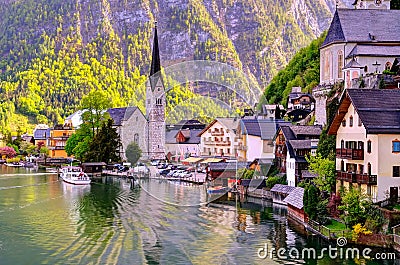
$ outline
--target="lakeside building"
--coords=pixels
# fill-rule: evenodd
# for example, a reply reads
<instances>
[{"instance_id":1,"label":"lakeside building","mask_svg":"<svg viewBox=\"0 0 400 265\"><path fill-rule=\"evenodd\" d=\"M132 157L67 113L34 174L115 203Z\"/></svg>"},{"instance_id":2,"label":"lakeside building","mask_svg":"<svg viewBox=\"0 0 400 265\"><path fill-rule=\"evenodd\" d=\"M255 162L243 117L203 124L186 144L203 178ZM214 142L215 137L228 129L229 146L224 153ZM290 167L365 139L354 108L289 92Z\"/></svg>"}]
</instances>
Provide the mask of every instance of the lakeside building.
<instances>
[{"instance_id":1,"label":"lakeside building","mask_svg":"<svg viewBox=\"0 0 400 265\"><path fill-rule=\"evenodd\" d=\"M305 158L306 155L316 155L316 151L320 135L322 132L322 127L318 125L311 126L297 125L281 125L274 138L275 144L275 163L280 173L286 173L288 184L290 186L296 186L304 178L303 173L308 170L308 163Z\"/></svg>"},{"instance_id":2,"label":"lakeside building","mask_svg":"<svg viewBox=\"0 0 400 265\"><path fill-rule=\"evenodd\" d=\"M231 157L236 158L238 155L238 151L248 148L242 144L238 142L238 138L236 136L236 131L239 123L239 119L235 117L236 118L218 118L209 124L197 135L201 138L200 143L200 148L201 156L210 156Z\"/></svg>"},{"instance_id":3,"label":"lakeside building","mask_svg":"<svg viewBox=\"0 0 400 265\"><path fill-rule=\"evenodd\" d=\"M343 83L345 88L360 88L352 85L352 80L363 79L368 76L380 74L385 70L389 70L396 58L400 57L400 10L390 10L390 0L382 1L365 0L354 2L356 9L337 9L334 15L326 37L320 49L320 85L313 90L313 95L316 101L316 116L315 124L327 124L326 107L329 93L335 83ZM373 84L363 82L366 88L373 87Z\"/></svg>"},{"instance_id":4,"label":"lakeside building","mask_svg":"<svg viewBox=\"0 0 400 265\"><path fill-rule=\"evenodd\" d=\"M165 149L167 154L167 158L171 161L181 161L189 157L200 157L200 143L201 139L199 135L205 127L205 125L199 121L194 119L192 120L183 120L178 123L174 125L168 125L166 129L166 144Z\"/></svg>"},{"instance_id":5,"label":"lakeside building","mask_svg":"<svg viewBox=\"0 0 400 265\"><path fill-rule=\"evenodd\" d=\"M380 201L390 198L396 202L399 195L400 179L400 110L399 106L400 98L400 90L360 89L347 89L340 101L339 109L333 120L328 132L329 135L336 135L336 159L337 181L336 189L339 191L341 186L348 188L349 186L360 187L370 195L374 202Z\"/></svg>"},{"instance_id":6,"label":"lakeside building","mask_svg":"<svg viewBox=\"0 0 400 265\"><path fill-rule=\"evenodd\" d=\"M55 125L52 129L51 127L48 132L49 132L47 140L47 147L49 150L49 157L52 158L64 158L69 157L66 152L65 150L65 146L68 139L75 131L75 129L70 125L72 124L57 124L59 125Z\"/></svg>"}]
</instances>

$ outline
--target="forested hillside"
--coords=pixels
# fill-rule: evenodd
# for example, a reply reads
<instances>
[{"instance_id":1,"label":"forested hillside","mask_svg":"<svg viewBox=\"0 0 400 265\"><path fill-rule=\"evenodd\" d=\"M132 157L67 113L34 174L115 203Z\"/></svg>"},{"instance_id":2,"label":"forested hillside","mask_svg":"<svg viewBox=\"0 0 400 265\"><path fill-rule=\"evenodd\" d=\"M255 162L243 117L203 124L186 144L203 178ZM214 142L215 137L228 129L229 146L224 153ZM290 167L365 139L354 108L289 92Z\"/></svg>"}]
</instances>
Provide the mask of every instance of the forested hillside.
<instances>
[{"instance_id":1,"label":"forested hillside","mask_svg":"<svg viewBox=\"0 0 400 265\"><path fill-rule=\"evenodd\" d=\"M335 4L334 0L243 1L239 0L170 0L137 0L133 1L101 0L80 1L76 0L28 0L22 1L0 0L0 130L4 132L26 126L29 118L30 123L42 122L52 124L60 121L76 109L83 94L94 88L104 89L112 99L113 106L122 106L132 102L143 109L143 88L140 84L148 73L153 25L158 20L161 55L163 67L182 61L203 59L225 62L241 70L262 87L283 67L297 50L307 44L327 28ZM186 91L181 87L176 87L176 94L187 97L177 100L181 103L195 96L191 91ZM218 107L212 107L209 114L220 111ZM203 86L197 92L208 88ZM350 0L343 0L347 5Z\"/></svg>"}]
</instances>

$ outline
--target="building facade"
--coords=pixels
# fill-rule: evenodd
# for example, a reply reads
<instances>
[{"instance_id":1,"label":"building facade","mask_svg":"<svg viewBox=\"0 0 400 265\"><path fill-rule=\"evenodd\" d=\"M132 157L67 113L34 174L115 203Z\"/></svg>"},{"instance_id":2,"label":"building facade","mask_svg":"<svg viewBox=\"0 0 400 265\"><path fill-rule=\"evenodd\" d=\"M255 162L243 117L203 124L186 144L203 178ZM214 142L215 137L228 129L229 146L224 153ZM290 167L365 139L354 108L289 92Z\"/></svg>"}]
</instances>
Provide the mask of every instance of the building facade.
<instances>
[{"instance_id":1,"label":"building facade","mask_svg":"<svg viewBox=\"0 0 400 265\"><path fill-rule=\"evenodd\" d=\"M370 196L374 202L380 201L390 198L396 201L399 195L400 181L400 122L399 118L400 112L398 106L400 99L400 90L358 89L347 89L341 101L338 113L335 117L328 131L329 135L336 135L336 150L337 192L343 187L348 188L351 186L359 187Z\"/></svg>"},{"instance_id":2,"label":"building facade","mask_svg":"<svg viewBox=\"0 0 400 265\"><path fill-rule=\"evenodd\" d=\"M57 125L50 129L49 130L49 134L47 140L47 147L49 150L49 155L47 155L51 158L64 158L69 157L66 152L65 150L65 146L68 139L75 131L73 127L69 124L66 124L62 125Z\"/></svg>"}]
</instances>

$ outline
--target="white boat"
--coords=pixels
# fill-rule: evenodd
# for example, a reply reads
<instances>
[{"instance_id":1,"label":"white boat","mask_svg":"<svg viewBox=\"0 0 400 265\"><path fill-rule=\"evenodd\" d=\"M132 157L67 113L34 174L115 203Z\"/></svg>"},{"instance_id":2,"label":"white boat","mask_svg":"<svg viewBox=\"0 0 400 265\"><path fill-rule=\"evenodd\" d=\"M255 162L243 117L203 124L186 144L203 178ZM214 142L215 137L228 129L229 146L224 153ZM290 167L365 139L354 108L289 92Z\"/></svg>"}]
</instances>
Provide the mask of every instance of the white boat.
<instances>
[{"instance_id":1,"label":"white boat","mask_svg":"<svg viewBox=\"0 0 400 265\"><path fill-rule=\"evenodd\" d=\"M62 167L60 171L60 176L64 182L77 185L87 185L91 183L91 181L88 175L82 171L82 168L74 166L65 166L67 167Z\"/></svg>"}]
</instances>

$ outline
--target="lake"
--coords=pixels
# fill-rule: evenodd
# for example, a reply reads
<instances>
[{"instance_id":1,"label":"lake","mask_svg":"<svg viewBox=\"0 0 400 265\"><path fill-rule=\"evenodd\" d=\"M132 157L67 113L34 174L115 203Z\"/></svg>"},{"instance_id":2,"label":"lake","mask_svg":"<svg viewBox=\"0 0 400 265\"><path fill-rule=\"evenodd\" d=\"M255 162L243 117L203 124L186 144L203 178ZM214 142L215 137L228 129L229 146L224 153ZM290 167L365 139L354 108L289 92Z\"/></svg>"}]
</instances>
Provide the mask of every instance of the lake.
<instances>
[{"instance_id":1,"label":"lake","mask_svg":"<svg viewBox=\"0 0 400 265\"><path fill-rule=\"evenodd\" d=\"M286 218L286 207L255 199L241 200L235 197L226 202L208 204L204 187L159 180L146 180L141 182L139 187L133 187L128 179L105 178L88 186L74 186L60 181L56 174L1 166L0 173L0 264L395 264L395 260L386 260L346 259L344 255L332 260L326 252L320 258L312 259L300 255L304 248L314 248L317 254L324 248L328 248L329 244L314 235L306 235L302 227ZM279 259L274 249L286 249L286 259ZM381 252L385 253L394 251L374 249L372 254ZM330 247L337 247L334 241Z\"/></svg>"}]
</instances>

